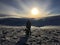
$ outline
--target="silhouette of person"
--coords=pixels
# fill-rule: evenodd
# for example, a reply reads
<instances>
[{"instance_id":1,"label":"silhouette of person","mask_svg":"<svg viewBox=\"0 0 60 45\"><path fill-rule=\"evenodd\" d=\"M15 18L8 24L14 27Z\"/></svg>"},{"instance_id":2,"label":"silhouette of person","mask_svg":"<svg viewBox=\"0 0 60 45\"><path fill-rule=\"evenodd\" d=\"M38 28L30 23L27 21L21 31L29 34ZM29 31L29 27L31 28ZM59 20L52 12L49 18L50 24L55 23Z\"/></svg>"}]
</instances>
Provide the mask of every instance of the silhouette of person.
<instances>
[{"instance_id":1,"label":"silhouette of person","mask_svg":"<svg viewBox=\"0 0 60 45\"><path fill-rule=\"evenodd\" d=\"M31 23L29 19L26 24L26 30L25 28L26 32L26 35L31 35Z\"/></svg>"}]
</instances>

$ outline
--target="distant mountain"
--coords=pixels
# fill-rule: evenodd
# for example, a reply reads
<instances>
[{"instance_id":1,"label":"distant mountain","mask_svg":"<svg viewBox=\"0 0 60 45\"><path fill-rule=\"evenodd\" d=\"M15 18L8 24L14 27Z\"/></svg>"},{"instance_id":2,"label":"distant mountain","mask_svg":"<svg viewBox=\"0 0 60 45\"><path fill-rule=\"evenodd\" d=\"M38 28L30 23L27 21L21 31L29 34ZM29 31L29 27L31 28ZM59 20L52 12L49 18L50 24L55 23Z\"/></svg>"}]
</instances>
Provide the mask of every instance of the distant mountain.
<instances>
[{"instance_id":1,"label":"distant mountain","mask_svg":"<svg viewBox=\"0 0 60 45\"><path fill-rule=\"evenodd\" d=\"M26 21L28 20L24 18L2 18L4 19L0 19L0 25L4 25L15 26L21 26L25 25Z\"/></svg>"},{"instance_id":2,"label":"distant mountain","mask_svg":"<svg viewBox=\"0 0 60 45\"><path fill-rule=\"evenodd\" d=\"M56 25L60 26L60 16L50 16L52 17L47 17L40 19L36 20L34 19L30 19L32 24L32 26L45 26L49 25L58 26ZM25 26L26 22L27 22L28 18L2 18L4 19L0 19L0 25L4 25L15 26Z\"/></svg>"},{"instance_id":3,"label":"distant mountain","mask_svg":"<svg viewBox=\"0 0 60 45\"><path fill-rule=\"evenodd\" d=\"M60 14L59 16L55 16L47 17L37 20L37 25L35 26L46 26L50 25L55 26L60 26Z\"/></svg>"}]
</instances>

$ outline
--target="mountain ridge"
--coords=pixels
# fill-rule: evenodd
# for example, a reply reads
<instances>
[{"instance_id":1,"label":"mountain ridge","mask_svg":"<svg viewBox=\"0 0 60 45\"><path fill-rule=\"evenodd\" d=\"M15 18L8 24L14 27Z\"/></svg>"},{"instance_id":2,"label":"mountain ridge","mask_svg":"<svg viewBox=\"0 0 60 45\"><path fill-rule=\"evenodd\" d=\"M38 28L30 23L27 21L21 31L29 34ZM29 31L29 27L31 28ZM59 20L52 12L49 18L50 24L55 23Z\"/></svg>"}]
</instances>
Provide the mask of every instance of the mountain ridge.
<instances>
[{"instance_id":1,"label":"mountain ridge","mask_svg":"<svg viewBox=\"0 0 60 45\"><path fill-rule=\"evenodd\" d=\"M60 24L60 14L59 16L55 16L47 17L36 20L32 18L33 19L29 18L6 18L0 19L0 25L4 25L15 26L25 26L28 19L30 19L32 24L32 26L36 26L40 27L41 26L46 26L44 25L48 26L47 25L59 26Z\"/></svg>"}]
</instances>

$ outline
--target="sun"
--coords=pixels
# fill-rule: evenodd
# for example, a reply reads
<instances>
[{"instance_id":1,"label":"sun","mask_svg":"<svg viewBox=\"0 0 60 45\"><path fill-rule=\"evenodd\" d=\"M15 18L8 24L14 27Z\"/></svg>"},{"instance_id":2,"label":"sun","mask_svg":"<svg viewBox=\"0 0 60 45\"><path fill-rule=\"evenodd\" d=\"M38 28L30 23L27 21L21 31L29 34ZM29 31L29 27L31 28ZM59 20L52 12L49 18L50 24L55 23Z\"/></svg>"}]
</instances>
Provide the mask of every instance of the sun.
<instances>
[{"instance_id":1,"label":"sun","mask_svg":"<svg viewBox=\"0 0 60 45\"><path fill-rule=\"evenodd\" d=\"M38 15L39 14L39 10L36 8L32 8L31 13L33 15Z\"/></svg>"}]
</instances>

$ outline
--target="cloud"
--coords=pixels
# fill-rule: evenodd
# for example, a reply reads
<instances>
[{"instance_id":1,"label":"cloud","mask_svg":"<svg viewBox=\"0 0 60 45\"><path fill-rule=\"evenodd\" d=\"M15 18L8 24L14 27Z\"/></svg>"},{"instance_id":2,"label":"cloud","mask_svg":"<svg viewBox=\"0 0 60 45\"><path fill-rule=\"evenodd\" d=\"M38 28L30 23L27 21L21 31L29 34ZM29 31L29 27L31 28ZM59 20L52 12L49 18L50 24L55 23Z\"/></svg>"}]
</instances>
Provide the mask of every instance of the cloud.
<instances>
[{"instance_id":1,"label":"cloud","mask_svg":"<svg viewBox=\"0 0 60 45\"><path fill-rule=\"evenodd\" d=\"M4 4L5 3L0 3L0 14L6 14L4 15L0 15L0 17L5 16L3 17L8 16L16 16L21 15L19 12L19 10L11 6Z\"/></svg>"},{"instance_id":2,"label":"cloud","mask_svg":"<svg viewBox=\"0 0 60 45\"><path fill-rule=\"evenodd\" d=\"M50 14L60 14L60 0L51 0L51 4L49 10L51 11Z\"/></svg>"},{"instance_id":3,"label":"cloud","mask_svg":"<svg viewBox=\"0 0 60 45\"><path fill-rule=\"evenodd\" d=\"M36 7L38 7L40 12L44 13L44 16L48 16L51 15L55 16L56 14L60 14L60 5L59 7L60 2L59 4L60 1L57 1L57 3L56 0L54 1L55 0L0 0L0 14L6 14L4 15L0 15L0 17L6 17L4 16L11 17L27 17L31 14L30 13L31 8ZM56 2L56 3L55 5L55 1ZM42 13L41 15L43 15Z\"/></svg>"}]
</instances>

